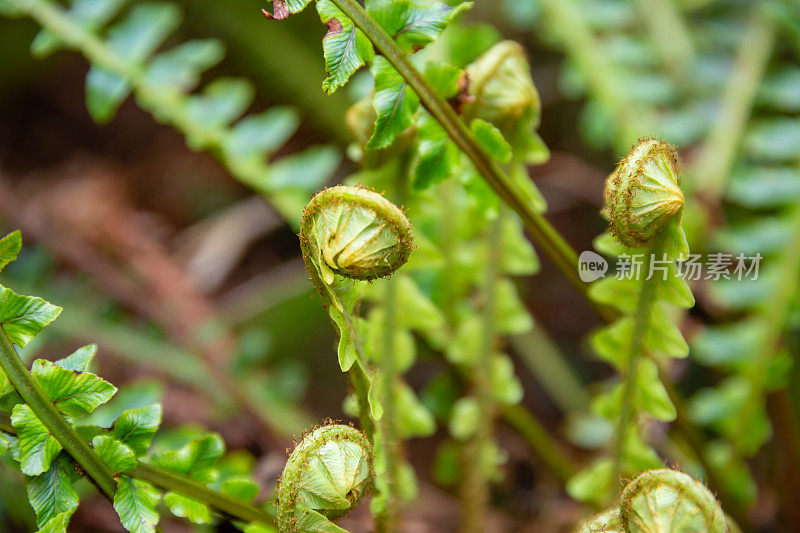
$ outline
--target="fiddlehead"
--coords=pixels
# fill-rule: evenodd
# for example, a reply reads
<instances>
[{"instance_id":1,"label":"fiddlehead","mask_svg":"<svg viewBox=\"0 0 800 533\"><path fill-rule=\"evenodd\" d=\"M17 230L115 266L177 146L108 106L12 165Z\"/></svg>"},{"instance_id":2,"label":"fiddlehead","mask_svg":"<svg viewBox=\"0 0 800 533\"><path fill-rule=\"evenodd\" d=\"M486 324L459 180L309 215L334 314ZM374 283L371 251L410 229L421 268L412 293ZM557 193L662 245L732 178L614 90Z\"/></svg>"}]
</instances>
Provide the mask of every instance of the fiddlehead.
<instances>
[{"instance_id":1,"label":"fiddlehead","mask_svg":"<svg viewBox=\"0 0 800 533\"><path fill-rule=\"evenodd\" d=\"M619 265L627 268L593 284L590 294L595 300L615 307L623 317L593 335L592 342L595 352L619 371L621 382L596 398L592 406L594 411L615 425L610 458L601 459L572 479L568 486L569 492L578 499L604 502L614 493L615 481L621 476L629 476L646 469L659 467L662 463L655 451L645 443L641 418L644 413L658 420L671 421L676 417L676 411L659 377L658 361L667 357L686 357L689 348L670 317L669 303L684 308L693 307L694 300L689 288L679 275L675 262L689 253L681 223L684 199L678 184L680 169L675 149L661 141L643 138L631 151L607 180L605 195L605 211L610 219L610 231L617 239L603 236L595 243L602 252L618 257Z\"/></svg>"},{"instance_id":2,"label":"fiddlehead","mask_svg":"<svg viewBox=\"0 0 800 533\"><path fill-rule=\"evenodd\" d=\"M661 141L650 139L642 141L631 151L607 180L604 193L605 209L610 218L610 232L624 245L635 248L650 247L683 207L684 197L678 182L680 164L674 148Z\"/></svg>"},{"instance_id":3,"label":"fiddlehead","mask_svg":"<svg viewBox=\"0 0 800 533\"><path fill-rule=\"evenodd\" d=\"M321 427L304 437L291 454L283 471L277 490L278 525L281 532L340 532L345 531L332 523L345 515L355 507L371 486L374 475L372 447L364 434L350 426L335 424Z\"/></svg>"},{"instance_id":4,"label":"fiddlehead","mask_svg":"<svg viewBox=\"0 0 800 533\"><path fill-rule=\"evenodd\" d=\"M305 263L312 280L322 295L332 321L337 325L340 335L338 351L340 368L350 376L358 406L359 419L370 443L374 445L380 469L384 469L394 443L386 441L380 422L383 412L379 372L369 366L362 341L359 337L359 321L364 320L353 313L354 304L362 296L350 280L371 280L389 276L406 262L410 254L413 240L411 225L402 210L376 192L358 186L336 186L324 190L314 196L304 211L301 226L300 240ZM391 520L387 513L390 488L384 483L376 486L377 496L372 504L379 530L387 529ZM394 353L386 353L382 357L393 357Z\"/></svg>"},{"instance_id":5,"label":"fiddlehead","mask_svg":"<svg viewBox=\"0 0 800 533\"><path fill-rule=\"evenodd\" d=\"M347 186L334 186L317 193L305 208L301 225L301 245L306 266L312 278L316 277L325 285L333 285L335 274L356 280L370 280L389 276L407 261L412 247L413 237L410 223L403 212L380 194L361 187Z\"/></svg>"},{"instance_id":6,"label":"fiddlehead","mask_svg":"<svg viewBox=\"0 0 800 533\"><path fill-rule=\"evenodd\" d=\"M699 481L684 473L669 469L661 469L644 472L632 480L623 490L619 507L602 512L585 523L581 529L582 533L617 532L638 533L647 533L663 531L704 531L710 533L726 533L737 529L732 525L711 492Z\"/></svg>"}]
</instances>

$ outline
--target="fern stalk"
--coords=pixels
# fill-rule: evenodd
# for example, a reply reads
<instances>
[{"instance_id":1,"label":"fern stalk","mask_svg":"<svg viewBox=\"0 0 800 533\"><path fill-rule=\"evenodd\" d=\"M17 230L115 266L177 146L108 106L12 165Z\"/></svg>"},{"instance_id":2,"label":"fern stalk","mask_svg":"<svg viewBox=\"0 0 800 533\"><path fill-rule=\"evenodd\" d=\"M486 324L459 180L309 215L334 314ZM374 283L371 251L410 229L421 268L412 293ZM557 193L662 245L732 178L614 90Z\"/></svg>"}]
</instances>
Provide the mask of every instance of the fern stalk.
<instances>
[{"instance_id":1,"label":"fern stalk","mask_svg":"<svg viewBox=\"0 0 800 533\"><path fill-rule=\"evenodd\" d=\"M754 13L741 39L730 80L725 88L720 105L720 113L705 141L700 158L690 171L694 179L686 181L690 186L696 188L713 199L718 198L724 189L726 180L730 174L759 87L775 44L774 21L762 6L754 5Z\"/></svg>"},{"instance_id":2,"label":"fern stalk","mask_svg":"<svg viewBox=\"0 0 800 533\"><path fill-rule=\"evenodd\" d=\"M644 336L655 300L655 293L658 283L658 278L654 275L649 279L642 280L642 286L638 296L637 306L633 318L634 322L632 339L627 348L627 361L623 377L623 388L621 409L617 420L612 457L613 463L613 480L619 479L623 471L622 465L626 442L629 432L636 429L636 407L634 406L640 362L645 357ZM643 272L649 272L652 259L661 254L666 236L662 234L644 256ZM612 486L614 496L618 487Z\"/></svg>"},{"instance_id":3,"label":"fern stalk","mask_svg":"<svg viewBox=\"0 0 800 533\"><path fill-rule=\"evenodd\" d=\"M758 353L754 360L756 364L747 375L751 388L742 409L741 417L745 420L751 419L753 415L760 407L763 400L769 367L778 353L793 301L798 293L798 272L800 272L800 239L792 238L783 256L778 269L780 273L774 285L776 289L768 301L768 306L761 318L766 326L764 340ZM792 214L791 235L797 236L800 232L800 207L796 207ZM737 437L733 439L734 445L740 444L745 431L749 431L746 426L739 426Z\"/></svg>"},{"instance_id":4,"label":"fern stalk","mask_svg":"<svg viewBox=\"0 0 800 533\"><path fill-rule=\"evenodd\" d=\"M137 466L128 474L135 478L145 481L165 490L179 493L205 503L232 519L269 524L274 523L274 517L265 510L209 488L195 481L160 467L146 463L138 462ZM7 414L0 412L0 431L10 434L15 435L17 431L11 424ZM94 453L90 448L90 453Z\"/></svg>"},{"instance_id":5,"label":"fern stalk","mask_svg":"<svg viewBox=\"0 0 800 533\"><path fill-rule=\"evenodd\" d=\"M447 101L431 87L389 34L375 22L355 0L331 0L362 31L400 74L419 97L420 101L443 128L451 139L475 166L479 173L500 198L522 218L526 228L534 239L579 292L585 296L588 286L580 279L577 269L577 254L552 225L528 203L524 196L514 185L507 173L480 147L467 127ZM590 301L601 316L611 317L611 311Z\"/></svg>"},{"instance_id":6,"label":"fern stalk","mask_svg":"<svg viewBox=\"0 0 800 533\"><path fill-rule=\"evenodd\" d=\"M397 521L400 498L398 494L399 472L401 449L401 445L396 432L395 421L397 415L394 388L395 380L399 378L395 363L394 351L395 347L396 315L396 283L390 279L384 281L384 318L382 343L383 349L381 369L384 386L382 393L382 398L384 413L381 422L384 441L384 453L382 458L385 462L384 482L387 494L386 507L379 519L380 531L393 531Z\"/></svg>"},{"instance_id":7,"label":"fern stalk","mask_svg":"<svg viewBox=\"0 0 800 533\"><path fill-rule=\"evenodd\" d=\"M6 333L0 329L0 366L13 386L37 417L108 498L112 500L116 490L116 484L110 469L78 434L60 413L49 399L39 383L31 375L20 359Z\"/></svg>"},{"instance_id":8,"label":"fern stalk","mask_svg":"<svg viewBox=\"0 0 800 533\"><path fill-rule=\"evenodd\" d=\"M488 381L491 371L491 362L497 338L495 325L497 284L499 280L503 249L502 229L504 210L501 206L496 217L492 222L487 236L489 247L485 284L482 294L484 301L481 315L482 323L481 353L476 365L470 369L472 385L472 393L476 398L481 421L475 434L464 446L464 479L462 489L464 515L462 521L462 531L469 532L483 531L485 518L489 503L489 480L486 466L486 458L492 449L493 422L496 415L496 406L492 400L492 391Z\"/></svg>"}]
</instances>

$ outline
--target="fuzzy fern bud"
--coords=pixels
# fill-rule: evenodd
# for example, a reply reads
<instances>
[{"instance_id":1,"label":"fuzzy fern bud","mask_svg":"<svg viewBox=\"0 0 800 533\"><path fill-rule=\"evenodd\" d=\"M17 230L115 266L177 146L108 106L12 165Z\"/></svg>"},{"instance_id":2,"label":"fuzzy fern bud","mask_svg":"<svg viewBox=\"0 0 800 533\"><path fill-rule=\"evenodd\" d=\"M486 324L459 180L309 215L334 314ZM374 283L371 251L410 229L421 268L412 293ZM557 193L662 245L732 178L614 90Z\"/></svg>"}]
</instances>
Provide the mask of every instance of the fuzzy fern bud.
<instances>
[{"instance_id":1,"label":"fuzzy fern bud","mask_svg":"<svg viewBox=\"0 0 800 533\"><path fill-rule=\"evenodd\" d=\"M667 143L653 139L642 139L632 149L607 179L604 193L605 203L604 211L610 218L610 230L622 244L631 247L647 247L673 219L680 221L679 217L684 205L684 197L679 185L680 164L676 150Z\"/></svg>"},{"instance_id":2,"label":"fuzzy fern bud","mask_svg":"<svg viewBox=\"0 0 800 533\"><path fill-rule=\"evenodd\" d=\"M301 227L301 244L306 265L313 277L316 273L325 284L330 285L334 282L334 274L357 280L369 280L389 276L407 261L411 251L413 238L410 222L402 211L380 194L361 187L349 186L334 186L320 192L311 199L304 212Z\"/></svg>"},{"instance_id":3,"label":"fuzzy fern bud","mask_svg":"<svg viewBox=\"0 0 800 533\"><path fill-rule=\"evenodd\" d=\"M669 468L644 472L632 480L623 490L620 507L605 511L595 516L582 527L582 533L656 533L664 531L687 532L727 533L738 528L730 523L726 515L712 494L703 484L684 473Z\"/></svg>"},{"instance_id":4,"label":"fuzzy fern bud","mask_svg":"<svg viewBox=\"0 0 800 533\"><path fill-rule=\"evenodd\" d=\"M281 532L325 532L336 533L345 531L332 523L351 511L370 488L373 476L373 451L365 435L351 426L336 424L320 427L304 437L291 454L283 471L277 490L278 525Z\"/></svg>"},{"instance_id":5,"label":"fuzzy fern bud","mask_svg":"<svg viewBox=\"0 0 800 533\"><path fill-rule=\"evenodd\" d=\"M522 159L536 164L547 158L548 153L544 144L535 132L539 124L541 113L541 104L539 95L533 82L525 50L519 43L512 41L502 41L494 46L466 67L469 84L470 101L465 107L465 117L468 122L476 118L487 121L499 128L505 137Z\"/></svg>"}]
</instances>

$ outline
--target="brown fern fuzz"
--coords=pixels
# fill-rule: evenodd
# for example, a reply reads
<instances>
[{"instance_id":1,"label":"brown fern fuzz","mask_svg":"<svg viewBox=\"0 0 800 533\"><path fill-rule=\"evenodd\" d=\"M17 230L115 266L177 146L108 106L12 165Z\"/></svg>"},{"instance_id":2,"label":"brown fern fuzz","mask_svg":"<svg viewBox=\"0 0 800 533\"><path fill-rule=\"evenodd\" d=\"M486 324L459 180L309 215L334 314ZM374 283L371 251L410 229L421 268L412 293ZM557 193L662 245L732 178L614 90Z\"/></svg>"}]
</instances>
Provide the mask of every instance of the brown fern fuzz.
<instances>
[{"instance_id":1,"label":"brown fern fuzz","mask_svg":"<svg viewBox=\"0 0 800 533\"><path fill-rule=\"evenodd\" d=\"M684 205L684 197L679 185L680 166L677 153L672 145L656 139L640 139L607 179L604 195L606 212L610 218L610 230L622 244L632 247L647 247L667 224L671 220L681 212Z\"/></svg>"}]
</instances>

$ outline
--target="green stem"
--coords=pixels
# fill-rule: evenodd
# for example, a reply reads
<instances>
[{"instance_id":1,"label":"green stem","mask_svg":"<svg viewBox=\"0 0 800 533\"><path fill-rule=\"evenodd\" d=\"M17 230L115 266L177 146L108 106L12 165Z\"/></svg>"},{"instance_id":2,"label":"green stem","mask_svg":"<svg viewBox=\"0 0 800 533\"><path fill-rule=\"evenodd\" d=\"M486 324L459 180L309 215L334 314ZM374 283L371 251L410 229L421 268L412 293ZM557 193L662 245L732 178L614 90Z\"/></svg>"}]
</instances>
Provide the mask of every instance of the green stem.
<instances>
[{"instance_id":1,"label":"green stem","mask_svg":"<svg viewBox=\"0 0 800 533\"><path fill-rule=\"evenodd\" d=\"M48 430L81 467L107 497L113 499L117 488L111 471L57 410L40 385L29 372L20 359L5 332L0 330L0 366L22 398Z\"/></svg>"},{"instance_id":2,"label":"green stem","mask_svg":"<svg viewBox=\"0 0 800 533\"><path fill-rule=\"evenodd\" d=\"M579 470L573 460L566 454L540 421L533 416L526 408L519 404L503 408L503 417L507 424L518 432L542 461L551 473L559 480L565 483Z\"/></svg>"},{"instance_id":3,"label":"green stem","mask_svg":"<svg viewBox=\"0 0 800 533\"><path fill-rule=\"evenodd\" d=\"M379 530L386 531L394 531L399 511L399 498L396 490L399 477L399 463L401 456L401 446L395 430L396 411L394 387L396 381L399 377L394 360L396 320L396 283L391 279L385 279L384 284L384 297L383 304L384 316L381 363L380 368L382 373L383 391L382 397L384 413L381 423L384 440L386 473L385 478L385 485L387 489L387 503L385 511L381 516L377 517L380 525Z\"/></svg>"},{"instance_id":4,"label":"green stem","mask_svg":"<svg viewBox=\"0 0 800 533\"><path fill-rule=\"evenodd\" d=\"M388 33L375 22L355 0L331 0L364 33L402 76L419 97L420 101L443 128L458 147L472 162L476 169L499 197L519 215L533 238L580 293L586 296L587 284L581 280L578 274L577 254L552 225L526 201L526 197L493 159L481 149L464 123L444 98L429 85ZM609 316L607 308L591 303L602 316Z\"/></svg>"},{"instance_id":5,"label":"green stem","mask_svg":"<svg viewBox=\"0 0 800 533\"><path fill-rule=\"evenodd\" d=\"M690 172L695 179L686 181L688 187L693 185L711 199L717 199L723 191L726 181L734 162L754 101L757 91L773 49L775 40L774 23L765 10L755 5L755 11L741 40L730 78L723 95L719 113L704 144L699 161Z\"/></svg>"},{"instance_id":6,"label":"green stem","mask_svg":"<svg viewBox=\"0 0 800 533\"><path fill-rule=\"evenodd\" d=\"M674 1L670 0L636 0L637 8L651 37L651 41L661 57L662 61L670 71L676 80L684 82L694 54L694 47L683 17Z\"/></svg>"},{"instance_id":7,"label":"green stem","mask_svg":"<svg viewBox=\"0 0 800 533\"><path fill-rule=\"evenodd\" d=\"M274 517L265 510L209 488L197 482L163 468L149 464L138 462L137 466L129 473L133 477L150 483L162 489L179 493L203 502L234 519L250 522L274 523ZM16 435L16 430L11 425L7 413L0 413L0 431Z\"/></svg>"},{"instance_id":8,"label":"green stem","mask_svg":"<svg viewBox=\"0 0 800 533\"><path fill-rule=\"evenodd\" d=\"M642 118L646 116L626 97L624 88L621 84L622 78L613 64L603 52L603 46L590 26L581 8L572 0L540 0L544 14L549 21L549 26L557 35L570 58L575 62L597 101L613 116L617 131L617 148L626 152L631 142L648 129Z\"/></svg>"},{"instance_id":9,"label":"green stem","mask_svg":"<svg viewBox=\"0 0 800 533\"><path fill-rule=\"evenodd\" d=\"M504 209L502 205L485 238L489 246L485 284L482 292L484 300L481 316L482 320L482 333L480 353L477 363L468 370L472 388L471 392L477 401L481 421L475 434L464 446L464 472L462 485L463 511L461 530L467 532L478 532L484 530L484 522L489 503L489 477L485 457L493 445L492 437L496 408L489 379L497 335L495 322L496 308L496 291L502 262L503 244L502 233Z\"/></svg>"},{"instance_id":10,"label":"green stem","mask_svg":"<svg viewBox=\"0 0 800 533\"><path fill-rule=\"evenodd\" d=\"M612 490L615 498L617 490L616 482L624 472L622 467L626 446L627 438L635 422L636 411L635 406L635 400L640 363L645 356L644 341L644 335L655 299L655 294L659 280L655 274L647 280L651 263L656 255L661 255L665 242L664 232L650 248L646 251L641 272L644 277L633 317L633 332L631 341L627 348L625 356L625 367L622 373L622 384L623 388L620 413L617 420L612 459L613 463Z\"/></svg>"},{"instance_id":11,"label":"green stem","mask_svg":"<svg viewBox=\"0 0 800 533\"><path fill-rule=\"evenodd\" d=\"M590 401L589 396L584 389L577 370L573 368L565 354L542 327L536 321L529 331L511 338L511 344L520 359L534 376L539 384L563 413L582 412L588 409Z\"/></svg>"},{"instance_id":12,"label":"green stem","mask_svg":"<svg viewBox=\"0 0 800 533\"><path fill-rule=\"evenodd\" d=\"M800 231L800 207L796 207L791 214L792 220L790 235L794 236L783 252L781 261L777 268L779 275L774 286L775 290L762 311L760 318L764 328L763 342L753 358L754 364L746 374L751 386L739 416L744 420L751 420L757 411L763 407L766 380L771 365L780 352L782 339L792 307L792 303L798 292L800 265L800 238L796 238ZM733 440L734 447L738 455L743 455L741 445L745 432L750 430L744 425L738 425Z\"/></svg>"},{"instance_id":13,"label":"green stem","mask_svg":"<svg viewBox=\"0 0 800 533\"><path fill-rule=\"evenodd\" d=\"M258 522L266 524L274 524L274 517L265 510L256 506L209 488L198 482L165 469L148 464L140 462L130 473L133 477L150 483L158 487L169 491L173 491L207 504L218 511L234 519L247 522Z\"/></svg>"}]
</instances>

